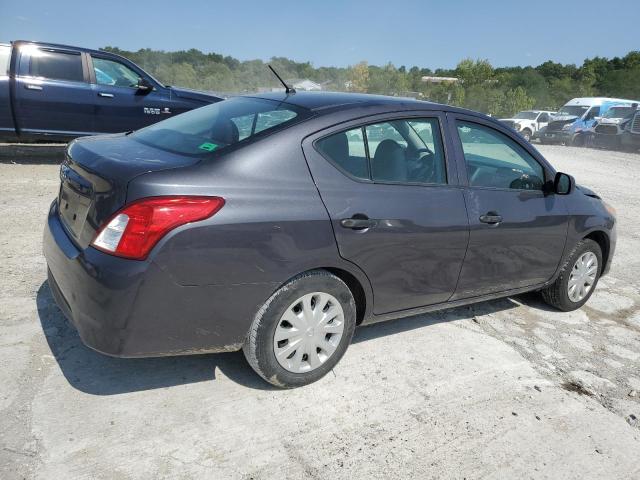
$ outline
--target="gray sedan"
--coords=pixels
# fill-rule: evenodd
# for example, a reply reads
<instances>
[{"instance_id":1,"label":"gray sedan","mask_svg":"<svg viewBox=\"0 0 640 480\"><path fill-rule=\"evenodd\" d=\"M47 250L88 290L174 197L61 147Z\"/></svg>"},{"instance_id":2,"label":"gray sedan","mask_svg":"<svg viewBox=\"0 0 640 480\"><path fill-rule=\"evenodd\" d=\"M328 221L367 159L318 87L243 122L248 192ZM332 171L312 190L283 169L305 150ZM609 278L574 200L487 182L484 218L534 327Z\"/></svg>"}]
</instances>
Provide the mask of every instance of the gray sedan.
<instances>
[{"instance_id":1,"label":"gray sedan","mask_svg":"<svg viewBox=\"0 0 640 480\"><path fill-rule=\"evenodd\" d=\"M534 147L502 123L478 113L433 103L366 95L323 93L277 93L231 99L192 111L134 132L73 140L62 165L60 195L52 202L45 230L44 249L49 269L49 284L57 303L89 347L111 356L134 357L243 350L249 363L268 383L290 388L316 381L332 369L348 349L355 326L537 290L550 305L565 311L581 308L593 292L600 276L608 271L616 241L614 211L596 193L575 185L572 176L555 171Z\"/></svg>"}]
</instances>

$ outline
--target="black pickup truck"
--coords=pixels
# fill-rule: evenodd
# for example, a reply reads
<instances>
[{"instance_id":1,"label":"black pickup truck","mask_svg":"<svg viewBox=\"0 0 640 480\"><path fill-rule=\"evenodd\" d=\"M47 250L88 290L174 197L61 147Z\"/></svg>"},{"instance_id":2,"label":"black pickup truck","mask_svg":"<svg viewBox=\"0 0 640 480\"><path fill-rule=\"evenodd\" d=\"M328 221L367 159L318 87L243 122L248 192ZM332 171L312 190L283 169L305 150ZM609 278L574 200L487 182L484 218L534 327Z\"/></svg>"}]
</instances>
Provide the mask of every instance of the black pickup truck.
<instances>
[{"instance_id":1,"label":"black pickup truck","mask_svg":"<svg viewBox=\"0 0 640 480\"><path fill-rule=\"evenodd\" d=\"M36 140L40 139L65 140L86 135L132 131L183 112L222 100L219 96L206 93L163 85L131 61L113 53L68 46L36 42L15 41L10 44L0 44L0 140Z\"/></svg>"}]
</instances>

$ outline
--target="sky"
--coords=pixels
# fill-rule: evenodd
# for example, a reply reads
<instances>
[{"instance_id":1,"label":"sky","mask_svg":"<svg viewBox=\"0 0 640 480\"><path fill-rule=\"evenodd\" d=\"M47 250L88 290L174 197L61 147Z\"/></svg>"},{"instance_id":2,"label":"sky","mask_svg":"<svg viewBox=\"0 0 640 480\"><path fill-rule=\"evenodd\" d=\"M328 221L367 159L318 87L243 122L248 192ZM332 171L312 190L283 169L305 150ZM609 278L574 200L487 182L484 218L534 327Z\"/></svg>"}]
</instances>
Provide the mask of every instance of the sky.
<instances>
[{"instance_id":1,"label":"sky","mask_svg":"<svg viewBox=\"0 0 640 480\"><path fill-rule=\"evenodd\" d=\"M379 66L390 62L399 65L433 68L453 68L463 58L487 59L495 66L538 65L546 60L580 64L585 58L622 56L632 50L640 50L640 0L579 1L569 0L541 1L443 0L439 1L387 0L349 1L327 0L268 1L238 0L234 1L174 0L120 1L31 0L27 1L0 0L0 43L19 39L52 42L94 48L114 46L127 50L146 48L170 51L194 48L233 56L241 60L260 59L282 56L298 61L310 61L315 66L348 66L364 60Z\"/></svg>"}]
</instances>

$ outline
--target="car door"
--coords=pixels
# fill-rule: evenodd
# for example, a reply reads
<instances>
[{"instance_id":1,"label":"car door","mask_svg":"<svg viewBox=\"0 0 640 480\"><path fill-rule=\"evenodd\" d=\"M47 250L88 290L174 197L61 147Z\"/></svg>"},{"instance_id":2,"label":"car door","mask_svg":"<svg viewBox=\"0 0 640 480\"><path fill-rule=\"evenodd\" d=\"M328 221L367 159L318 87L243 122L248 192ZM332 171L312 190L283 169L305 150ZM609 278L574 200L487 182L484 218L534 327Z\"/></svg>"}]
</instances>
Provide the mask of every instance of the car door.
<instances>
[{"instance_id":1,"label":"car door","mask_svg":"<svg viewBox=\"0 0 640 480\"><path fill-rule=\"evenodd\" d=\"M538 117L537 120L537 130L538 130L548 125L550 118L549 114L546 112L541 112Z\"/></svg>"},{"instance_id":2,"label":"car door","mask_svg":"<svg viewBox=\"0 0 640 480\"><path fill-rule=\"evenodd\" d=\"M90 134L94 132L93 112L94 108L85 60L81 52L69 49L41 47L29 44L20 46L20 58L15 83L15 113L18 127L22 133L43 133L74 136Z\"/></svg>"},{"instance_id":3,"label":"car door","mask_svg":"<svg viewBox=\"0 0 640 480\"><path fill-rule=\"evenodd\" d=\"M373 313L380 314L444 302L454 293L468 240L468 223L462 190L457 186L457 175L449 156L451 147L442 135L443 115L430 112L416 117L385 117L354 122L329 129L306 138L303 143L303 149L315 182L331 219L340 255L360 267L369 278L374 292Z\"/></svg>"},{"instance_id":4,"label":"car door","mask_svg":"<svg viewBox=\"0 0 640 480\"><path fill-rule=\"evenodd\" d=\"M545 282L553 276L558 266L565 246L568 224L567 208L562 197L546 192L545 182L553 178L553 171L539 154L506 129L476 117L452 114L450 118L451 133L458 138L455 145L459 176L466 185L464 192L469 217L470 233L469 244L457 289L452 299L466 298L530 286Z\"/></svg>"},{"instance_id":5,"label":"car door","mask_svg":"<svg viewBox=\"0 0 640 480\"><path fill-rule=\"evenodd\" d=\"M92 53L90 57L90 73L92 81L92 88L96 106L96 129L101 132L112 133L135 130L172 116L172 109L165 104L166 96L164 92L154 88L147 90L138 89L138 83L143 74L132 67L112 58Z\"/></svg>"}]
</instances>

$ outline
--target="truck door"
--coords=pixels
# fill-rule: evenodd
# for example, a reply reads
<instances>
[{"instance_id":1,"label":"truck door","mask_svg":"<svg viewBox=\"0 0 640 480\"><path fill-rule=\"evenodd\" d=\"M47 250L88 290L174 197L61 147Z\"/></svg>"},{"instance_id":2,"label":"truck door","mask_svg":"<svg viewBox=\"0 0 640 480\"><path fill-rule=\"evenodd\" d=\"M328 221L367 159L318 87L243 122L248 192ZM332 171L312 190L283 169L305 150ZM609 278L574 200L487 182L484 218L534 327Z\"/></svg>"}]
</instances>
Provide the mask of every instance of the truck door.
<instances>
[{"instance_id":1,"label":"truck door","mask_svg":"<svg viewBox=\"0 0 640 480\"><path fill-rule=\"evenodd\" d=\"M548 113L547 112L543 112L538 116L537 121L537 130L539 130L544 127L548 125L550 121L550 117Z\"/></svg>"},{"instance_id":2,"label":"truck door","mask_svg":"<svg viewBox=\"0 0 640 480\"><path fill-rule=\"evenodd\" d=\"M86 63L81 52L68 49L43 47L27 44L19 47L20 57L17 74L15 78L14 105L17 126L23 135L33 133L66 136L88 135L93 133L93 115L94 107L87 72Z\"/></svg>"},{"instance_id":3,"label":"truck door","mask_svg":"<svg viewBox=\"0 0 640 480\"><path fill-rule=\"evenodd\" d=\"M92 90L96 105L96 128L98 132L112 133L136 130L171 116L173 112L169 105L167 96L164 91L160 91L150 85L148 90L141 90L138 85L140 79L145 77L142 73L120 61L95 54L90 54L90 73L92 80Z\"/></svg>"}]
</instances>

